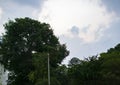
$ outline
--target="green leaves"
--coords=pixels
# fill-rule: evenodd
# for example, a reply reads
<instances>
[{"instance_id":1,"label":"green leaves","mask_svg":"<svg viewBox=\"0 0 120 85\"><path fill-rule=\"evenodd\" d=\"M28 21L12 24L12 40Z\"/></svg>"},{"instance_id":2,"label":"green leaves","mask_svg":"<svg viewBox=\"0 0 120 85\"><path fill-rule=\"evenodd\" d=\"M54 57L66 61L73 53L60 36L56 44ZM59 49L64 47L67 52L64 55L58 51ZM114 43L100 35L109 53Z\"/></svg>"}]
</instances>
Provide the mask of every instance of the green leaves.
<instances>
[{"instance_id":1,"label":"green leaves","mask_svg":"<svg viewBox=\"0 0 120 85\"><path fill-rule=\"evenodd\" d=\"M120 44L119 44L113 48L109 49L106 53L102 53L101 52L100 57L96 56L92 56L92 57L85 58L85 60L80 60L77 58L72 58L69 65L68 71L68 75L70 79L69 82L70 80L70 85L81 85L79 84L88 85L118 85L120 84L119 80L120 82Z\"/></svg>"},{"instance_id":2,"label":"green leaves","mask_svg":"<svg viewBox=\"0 0 120 85\"><path fill-rule=\"evenodd\" d=\"M67 50L65 45L61 45L58 40L58 39L54 34L52 29L50 29L50 25L48 24L39 22L39 21L28 18L16 18L14 21L10 20L4 26L6 32L2 37L2 42L0 45L0 55L2 55L1 59L1 63L4 65L5 69L9 70L9 72L8 85L32 85L38 82L39 78L40 80L47 77L47 55L49 52L50 56L50 66L53 71L58 65L58 63L62 63L61 62L69 53ZM59 50L58 48L59 46Z\"/></svg>"},{"instance_id":3,"label":"green leaves","mask_svg":"<svg viewBox=\"0 0 120 85\"><path fill-rule=\"evenodd\" d=\"M119 68L120 64L120 44L118 44L115 48L111 48L110 51L109 49L107 53L102 53L100 59L102 63L101 65L102 69L101 72L103 76L105 79L116 80L120 80L120 66Z\"/></svg>"}]
</instances>

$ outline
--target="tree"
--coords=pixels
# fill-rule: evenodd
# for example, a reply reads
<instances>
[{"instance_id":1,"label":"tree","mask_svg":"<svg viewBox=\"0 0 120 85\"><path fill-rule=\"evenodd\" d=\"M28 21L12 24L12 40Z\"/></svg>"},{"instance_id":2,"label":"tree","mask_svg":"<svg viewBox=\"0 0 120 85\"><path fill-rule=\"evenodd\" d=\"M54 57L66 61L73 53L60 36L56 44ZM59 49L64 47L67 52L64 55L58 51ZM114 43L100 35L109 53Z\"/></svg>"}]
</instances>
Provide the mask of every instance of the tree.
<instances>
[{"instance_id":1,"label":"tree","mask_svg":"<svg viewBox=\"0 0 120 85\"><path fill-rule=\"evenodd\" d=\"M84 60L80 60L76 58L72 58L70 61L69 67L68 70L68 75L70 80L68 81L70 81L70 85L81 85L79 84L84 85L96 85L97 84L96 81L98 81L100 78L100 71L98 71L102 68L100 68L100 64L98 60L98 57L97 56L94 56L86 58Z\"/></svg>"},{"instance_id":2,"label":"tree","mask_svg":"<svg viewBox=\"0 0 120 85\"><path fill-rule=\"evenodd\" d=\"M39 22L36 20L35 20L28 18L16 18L14 21L10 20L9 21L9 22L4 25L5 31L6 31L4 35L2 37L2 41L0 44L0 55L2 55L0 59L0 61L9 72L8 77L8 85L35 85L38 81L39 80L44 78L40 76L35 78L35 76L39 74L40 70L41 72L42 70L41 75L44 76L48 73L42 74L44 70L43 69L47 70L45 63L47 62L46 57L49 52L50 60L50 64L51 68L57 68L58 64L70 53L66 50L66 46L63 44L62 46L59 42L57 37L53 34L53 30L51 29L49 24ZM37 73L35 74L33 76L33 73ZM41 68L37 67L40 66ZM47 78L47 77L48 76L44 77ZM47 72L46 70L45 72Z\"/></svg>"},{"instance_id":3,"label":"tree","mask_svg":"<svg viewBox=\"0 0 120 85\"><path fill-rule=\"evenodd\" d=\"M80 60L78 58L74 57L69 61L69 66L77 65L80 64Z\"/></svg>"},{"instance_id":4,"label":"tree","mask_svg":"<svg viewBox=\"0 0 120 85\"><path fill-rule=\"evenodd\" d=\"M102 68L101 73L103 77L105 80L118 81L120 80L120 44L119 44L113 48L111 48L105 53L101 53L101 57L98 59L101 60L102 64L101 65Z\"/></svg>"},{"instance_id":5,"label":"tree","mask_svg":"<svg viewBox=\"0 0 120 85\"><path fill-rule=\"evenodd\" d=\"M59 65L57 69L55 71L55 76L60 83L60 85L68 85L68 81L69 83L68 78L69 80L68 75L68 68L64 65Z\"/></svg>"}]
</instances>

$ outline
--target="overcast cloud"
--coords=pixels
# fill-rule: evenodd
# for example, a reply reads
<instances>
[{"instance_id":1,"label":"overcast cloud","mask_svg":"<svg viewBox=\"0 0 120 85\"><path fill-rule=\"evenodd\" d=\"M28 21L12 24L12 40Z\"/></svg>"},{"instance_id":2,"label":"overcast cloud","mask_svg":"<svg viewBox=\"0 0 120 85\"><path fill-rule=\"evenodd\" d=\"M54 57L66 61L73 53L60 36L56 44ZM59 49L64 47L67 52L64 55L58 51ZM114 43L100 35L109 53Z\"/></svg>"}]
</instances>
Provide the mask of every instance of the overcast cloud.
<instances>
[{"instance_id":1,"label":"overcast cloud","mask_svg":"<svg viewBox=\"0 0 120 85\"><path fill-rule=\"evenodd\" d=\"M0 7L0 18L1 20L2 13L2 9Z\"/></svg>"},{"instance_id":2,"label":"overcast cloud","mask_svg":"<svg viewBox=\"0 0 120 85\"><path fill-rule=\"evenodd\" d=\"M56 35L65 35L69 37L74 37L74 36L69 30L74 26L78 27L79 29L79 35L78 33L79 38L83 40L83 42L88 43L96 41L100 39L103 34L102 32L108 28L113 21L117 18L115 13L113 12L109 12L106 8L106 6L100 1L102 0L74 0L76 1L70 0L58 0L60 1L54 0L49 0L47 1L46 1L42 9L42 12L39 13L39 20L41 21L50 23L51 27L53 28ZM85 27L87 27L85 32L83 31Z\"/></svg>"},{"instance_id":3,"label":"overcast cloud","mask_svg":"<svg viewBox=\"0 0 120 85\"><path fill-rule=\"evenodd\" d=\"M26 5L31 6L35 8L41 8L43 4L46 0L12 0L12 1L21 5Z\"/></svg>"}]
</instances>

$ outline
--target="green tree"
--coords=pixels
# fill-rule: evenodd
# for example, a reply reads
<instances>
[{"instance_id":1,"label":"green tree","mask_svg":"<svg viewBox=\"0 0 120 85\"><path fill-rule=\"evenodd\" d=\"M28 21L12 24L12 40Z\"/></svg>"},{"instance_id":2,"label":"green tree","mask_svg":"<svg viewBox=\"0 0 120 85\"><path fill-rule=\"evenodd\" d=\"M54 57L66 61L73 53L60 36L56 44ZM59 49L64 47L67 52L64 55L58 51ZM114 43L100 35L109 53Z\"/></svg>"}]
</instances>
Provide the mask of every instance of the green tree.
<instances>
[{"instance_id":1,"label":"green tree","mask_svg":"<svg viewBox=\"0 0 120 85\"><path fill-rule=\"evenodd\" d=\"M77 65L80 64L80 60L78 58L74 57L69 61L69 66Z\"/></svg>"},{"instance_id":2,"label":"green tree","mask_svg":"<svg viewBox=\"0 0 120 85\"><path fill-rule=\"evenodd\" d=\"M68 75L70 79L71 82L70 85L74 85L72 84L77 85L81 85L79 84L84 85L96 85L96 80L97 82L100 78L100 74L99 69L100 71L100 65L98 59L98 57L97 56L93 56L91 57L86 58L83 60L81 60L74 58L70 60L70 64L68 70ZM76 63L76 60L80 62L78 63ZM72 62L74 64L71 64L71 60ZM72 60L75 59L75 61Z\"/></svg>"},{"instance_id":3,"label":"green tree","mask_svg":"<svg viewBox=\"0 0 120 85\"><path fill-rule=\"evenodd\" d=\"M84 61L82 60L78 60L80 59L73 57L75 58L73 58L69 61L68 70L69 84L70 85L81 85L82 83L80 82L84 80L84 67L83 69L84 65L83 67Z\"/></svg>"},{"instance_id":4,"label":"green tree","mask_svg":"<svg viewBox=\"0 0 120 85\"><path fill-rule=\"evenodd\" d=\"M118 81L120 80L120 44L119 44L113 48L111 48L105 53L101 53L101 56L99 60L101 60L102 64L101 65L102 68L101 73L103 77L105 80Z\"/></svg>"},{"instance_id":5,"label":"green tree","mask_svg":"<svg viewBox=\"0 0 120 85\"><path fill-rule=\"evenodd\" d=\"M68 81L69 83L68 78L69 80L68 75L68 69L65 65L62 65L58 66L58 67L55 71L55 76L60 83L60 85L68 85Z\"/></svg>"},{"instance_id":6,"label":"green tree","mask_svg":"<svg viewBox=\"0 0 120 85\"><path fill-rule=\"evenodd\" d=\"M59 42L57 37L53 34L53 30L51 29L49 24L39 22L36 20L35 20L28 18L17 18L13 21L11 20L7 23L4 26L6 32L5 33L2 37L2 41L0 44L0 55L2 55L0 59L0 61L9 72L8 77L8 85L34 85L40 81L38 80L42 80L45 82L47 78L46 73L47 75L47 69L46 65L47 61L46 57L49 52L50 60L50 65L51 69L53 69L57 68L58 64L70 53L66 50L66 46L63 44L62 46ZM39 75L41 76L36 76Z\"/></svg>"}]
</instances>

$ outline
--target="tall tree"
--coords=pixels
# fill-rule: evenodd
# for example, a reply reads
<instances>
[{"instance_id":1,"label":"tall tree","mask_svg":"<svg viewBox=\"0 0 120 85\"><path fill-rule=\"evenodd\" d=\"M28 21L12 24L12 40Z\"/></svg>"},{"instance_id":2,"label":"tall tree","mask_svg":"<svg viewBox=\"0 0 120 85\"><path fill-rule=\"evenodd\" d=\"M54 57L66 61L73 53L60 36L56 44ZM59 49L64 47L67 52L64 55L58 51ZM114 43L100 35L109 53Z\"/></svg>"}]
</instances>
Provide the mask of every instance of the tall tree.
<instances>
[{"instance_id":1,"label":"tall tree","mask_svg":"<svg viewBox=\"0 0 120 85\"><path fill-rule=\"evenodd\" d=\"M99 60L102 62L101 66L102 68L101 72L103 76L106 80L109 80L114 81L112 80L116 81L120 81L120 44L119 44L113 48L109 49L106 53L101 53L101 56ZM120 82L119 83L120 85Z\"/></svg>"},{"instance_id":2,"label":"tall tree","mask_svg":"<svg viewBox=\"0 0 120 85\"><path fill-rule=\"evenodd\" d=\"M35 20L28 18L16 18L15 20L11 20L7 23L4 26L6 32L5 33L2 37L2 41L0 44L0 54L1 56L0 61L9 72L8 77L8 85L35 85L36 82L37 84L38 79L43 79L43 77L42 76L44 76L48 73L45 73L44 68L47 69L46 66L47 61L46 57L49 52L50 62L51 69L52 68L57 68L58 64L70 53L66 50L66 46L63 44L62 46L59 42L57 37L53 34L53 30L51 29L49 24L39 22L36 20ZM39 75L37 74L41 71L41 76L35 78L34 76ZM32 76L32 73L36 73L34 72L38 73ZM44 72L45 74L43 74Z\"/></svg>"}]
</instances>

